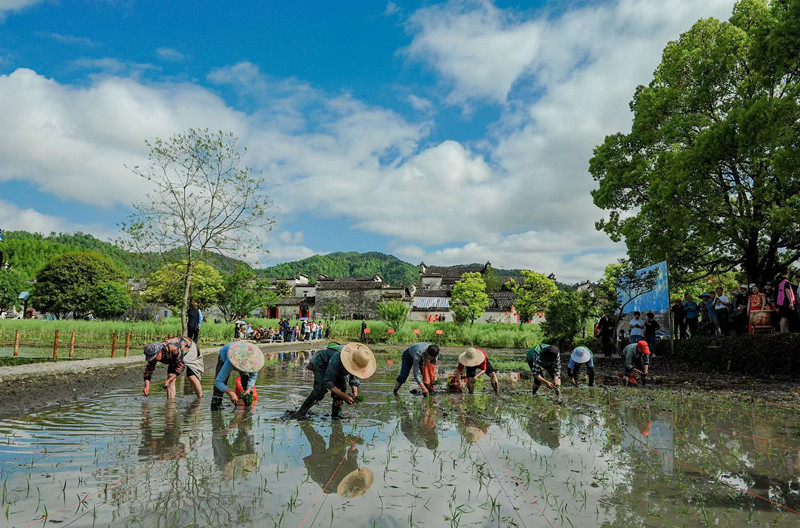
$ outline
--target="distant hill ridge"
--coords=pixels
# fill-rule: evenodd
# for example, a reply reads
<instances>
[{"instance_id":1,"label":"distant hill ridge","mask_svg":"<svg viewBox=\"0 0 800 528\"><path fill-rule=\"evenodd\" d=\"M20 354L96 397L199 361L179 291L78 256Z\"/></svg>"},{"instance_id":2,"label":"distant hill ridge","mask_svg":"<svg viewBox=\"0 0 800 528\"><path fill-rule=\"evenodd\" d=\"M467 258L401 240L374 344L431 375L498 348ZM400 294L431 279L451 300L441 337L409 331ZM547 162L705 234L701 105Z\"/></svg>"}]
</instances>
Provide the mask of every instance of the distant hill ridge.
<instances>
[{"instance_id":1,"label":"distant hill ridge","mask_svg":"<svg viewBox=\"0 0 800 528\"><path fill-rule=\"evenodd\" d=\"M153 253L137 253L127 251L112 243L100 240L90 234L80 233L53 233L45 235L23 231L4 231L5 242L0 242L0 250L4 255L4 259L30 279L50 260L64 253L72 251L91 251L104 255L119 265L129 277L146 277L165 263L161 255ZM297 261L284 263L263 269L254 269L258 276L286 278L302 273L314 280L322 274L332 277L352 278L380 276L389 284L410 286L419 282L419 270L417 265L403 261L392 255L379 252L362 253L351 251L316 255ZM241 260L209 252L205 262L224 272L231 273L238 264L253 268ZM506 270L493 268L501 277L520 276L520 270ZM183 254L177 249L167 256L168 261L182 260ZM458 267L483 267L482 263L464 265Z\"/></svg>"}]
</instances>

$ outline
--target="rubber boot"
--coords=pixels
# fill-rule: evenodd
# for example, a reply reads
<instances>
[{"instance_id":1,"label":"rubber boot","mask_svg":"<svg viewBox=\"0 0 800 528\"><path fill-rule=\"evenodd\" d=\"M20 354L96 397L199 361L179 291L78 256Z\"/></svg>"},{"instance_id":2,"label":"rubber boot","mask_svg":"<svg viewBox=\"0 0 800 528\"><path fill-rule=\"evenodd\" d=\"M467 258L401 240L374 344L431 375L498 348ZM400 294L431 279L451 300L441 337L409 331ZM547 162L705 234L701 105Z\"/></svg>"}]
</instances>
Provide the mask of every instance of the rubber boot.
<instances>
[{"instance_id":1,"label":"rubber boot","mask_svg":"<svg viewBox=\"0 0 800 528\"><path fill-rule=\"evenodd\" d=\"M341 403L339 402L334 402L332 403L331 412L331 418L334 419L342 419L343 417L341 414ZM339 403L339 405L336 404Z\"/></svg>"},{"instance_id":2,"label":"rubber boot","mask_svg":"<svg viewBox=\"0 0 800 528\"><path fill-rule=\"evenodd\" d=\"M312 395L308 396L301 406L299 410L295 412L292 416L293 419L299 419L305 417L306 413L316 404L316 400Z\"/></svg>"}]
</instances>

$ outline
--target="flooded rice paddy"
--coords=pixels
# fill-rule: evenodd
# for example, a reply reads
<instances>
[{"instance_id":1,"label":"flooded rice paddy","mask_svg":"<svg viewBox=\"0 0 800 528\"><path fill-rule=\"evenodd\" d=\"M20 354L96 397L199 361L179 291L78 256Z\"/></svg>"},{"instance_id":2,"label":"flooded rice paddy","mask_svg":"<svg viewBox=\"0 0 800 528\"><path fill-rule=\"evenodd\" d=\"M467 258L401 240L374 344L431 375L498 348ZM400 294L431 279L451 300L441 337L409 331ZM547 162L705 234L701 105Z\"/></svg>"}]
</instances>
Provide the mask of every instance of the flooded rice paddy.
<instances>
[{"instance_id":1,"label":"flooded rice paddy","mask_svg":"<svg viewBox=\"0 0 800 528\"><path fill-rule=\"evenodd\" d=\"M327 398L307 421L283 421L284 410L297 408L310 389L313 375L288 353L286 361L265 367L258 379L259 402L252 410L209 411L212 376L204 377L205 398L197 403L193 395L180 394L176 402L166 402L162 392L143 398L137 377L129 388L55 410L47 410L0 422L0 526L147 526L430 527L651 526L800 526L800 435L794 410L705 392L668 388L626 389L616 386L564 389L560 403L549 392L533 398L528 382L503 382L500 397L479 388L475 395L439 394L428 400L409 394L407 383L398 399L390 395L397 366L385 366L361 387L366 402L346 408L347 420L330 420Z\"/></svg>"}]
</instances>

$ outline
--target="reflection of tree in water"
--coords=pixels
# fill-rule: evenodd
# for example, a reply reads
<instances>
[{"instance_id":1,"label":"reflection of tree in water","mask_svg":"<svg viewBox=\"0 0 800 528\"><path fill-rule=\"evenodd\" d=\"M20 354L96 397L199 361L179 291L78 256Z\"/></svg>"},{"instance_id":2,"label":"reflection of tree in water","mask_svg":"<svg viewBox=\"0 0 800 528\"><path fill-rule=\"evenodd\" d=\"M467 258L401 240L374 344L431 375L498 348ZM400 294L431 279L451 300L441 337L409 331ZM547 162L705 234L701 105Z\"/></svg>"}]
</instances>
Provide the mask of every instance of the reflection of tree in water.
<instances>
[{"instance_id":1,"label":"reflection of tree in water","mask_svg":"<svg viewBox=\"0 0 800 528\"><path fill-rule=\"evenodd\" d=\"M773 443L782 424L733 410L727 412L685 405L678 414L629 407L603 408L605 423L621 423L621 436L608 435L609 439L631 456L619 459L624 481L616 486L607 503L620 505L615 509L615 520L609 526L625 525L644 526L647 515L658 515L676 520L676 514L683 513L688 521L700 520L722 526L744 525L750 511L757 513L756 522L773 521L780 513L783 517L795 515L741 490L770 499L795 510L800 509L797 480L800 452L789 452ZM723 483L742 488L737 490Z\"/></svg>"},{"instance_id":2,"label":"reflection of tree in water","mask_svg":"<svg viewBox=\"0 0 800 528\"><path fill-rule=\"evenodd\" d=\"M332 420L331 425L331 432L327 447L325 440L313 427L308 421L303 420L300 426L311 447L311 454L303 458L309 477L321 487L324 493L336 493L339 484L345 476L358 469L358 451L356 447L359 440L357 436L344 434L340 420Z\"/></svg>"},{"instance_id":3,"label":"reflection of tree in water","mask_svg":"<svg viewBox=\"0 0 800 528\"><path fill-rule=\"evenodd\" d=\"M419 405L408 406L402 403L400 406L400 428L402 432L411 444L420 447L424 447L432 451L438 447L439 440L436 428L435 409L435 403L426 401L424 398Z\"/></svg>"},{"instance_id":4,"label":"reflection of tree in water","mask_svg":"<svg viewBox=\"0 0 800 528\"><path fill-rule=\"evenodd\" d=\"M178 453L177 457L185 456L186 445L182 436L182 429L189 424L196 425L201 402L197 399L185 411L182 415L176 411L176 401L168 401L165 408L163 420L153 423L148 402L142 402L141 443L138 454L142 460L172 455ZM191 427L189 432L196 431L196 427ZM161 434L157 434L160 429Z\"/></svg>"},{"instance_id":5,"label":"reflection of tree in water","mask_svg":"<svg viewBox=\"0 0 800 528\"><path fill-rule=\"evenodd\" d=\"M222 411L212 411L212 429L214 433L212 440L213 457L216 465L226 480L242 477L258 469L259 462L251 432L253 417L249 409L238 408L230 424L226 426ZM229 432L222 432L226 429L236 429L236 437L231 441Z\"/></svg>"}]
</instances>

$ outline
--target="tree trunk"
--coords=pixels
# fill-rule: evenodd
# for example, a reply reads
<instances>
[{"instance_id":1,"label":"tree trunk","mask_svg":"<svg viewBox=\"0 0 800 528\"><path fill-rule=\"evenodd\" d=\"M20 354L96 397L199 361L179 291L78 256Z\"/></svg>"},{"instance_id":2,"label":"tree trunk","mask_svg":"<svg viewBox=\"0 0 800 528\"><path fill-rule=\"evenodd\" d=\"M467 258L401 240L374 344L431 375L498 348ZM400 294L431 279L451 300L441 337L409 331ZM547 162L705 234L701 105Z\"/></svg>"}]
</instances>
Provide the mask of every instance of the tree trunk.
<instances>
[{"instance_id":1,"label":"tree trunk","mask_svg":"<svg viewBox=\"0 0 800 528\"><path fill-rule=\"evenodd\" d=\"M186 273L184 283L184 292L182 302L181 313L182 335L184 337L188 335L187 320L187 308L189 301L189 297L192 275L193 263L190 257L187 261Z\"/></svg>"}]
</instances>

